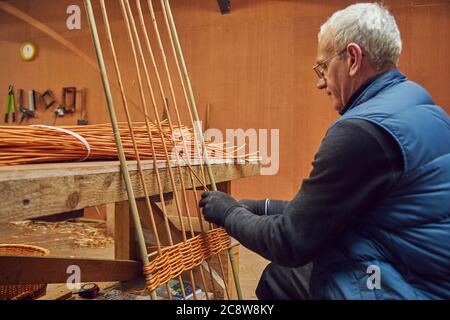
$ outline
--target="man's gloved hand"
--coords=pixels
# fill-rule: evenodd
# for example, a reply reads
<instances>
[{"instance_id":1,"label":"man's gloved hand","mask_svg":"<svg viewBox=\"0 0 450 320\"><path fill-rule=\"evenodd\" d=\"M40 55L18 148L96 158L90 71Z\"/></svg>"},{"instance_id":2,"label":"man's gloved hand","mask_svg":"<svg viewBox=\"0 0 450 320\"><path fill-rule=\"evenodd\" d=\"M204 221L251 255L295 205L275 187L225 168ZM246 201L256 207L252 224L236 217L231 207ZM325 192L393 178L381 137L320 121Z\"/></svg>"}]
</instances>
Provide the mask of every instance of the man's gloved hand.
<instances>
[{"instance_id":1,"label":"man's gloved hand","mask_svg":"<svg viewBox=\"0 0 450 320\"><path fill-rule=\"evenodd\" d=\"M200 201L199 206L204 209L203 213L206 220L223 228L226 218L232 208L238 207L242 207L236 200L227 194L222 192L206 192L202 194L202 198Z\"/></svg>"}]
</instances>

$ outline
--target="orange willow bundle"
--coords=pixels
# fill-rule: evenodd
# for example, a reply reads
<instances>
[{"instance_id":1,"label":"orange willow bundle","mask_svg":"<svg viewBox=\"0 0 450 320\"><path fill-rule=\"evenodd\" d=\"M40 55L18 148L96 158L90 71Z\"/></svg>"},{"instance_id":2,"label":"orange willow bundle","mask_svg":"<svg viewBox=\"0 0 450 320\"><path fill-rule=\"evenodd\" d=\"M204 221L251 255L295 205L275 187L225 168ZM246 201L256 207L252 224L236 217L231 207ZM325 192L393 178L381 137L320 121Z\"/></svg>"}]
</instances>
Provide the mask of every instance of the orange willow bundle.
<instances>
[{"instance_id":1,"label":"orange willow bundle","mask_svg":"<svg viewBox=\"0 0 450 320\"><path fill-rule=\"evenodd\" d=\"M118 159L116 146L111 124L102 125L76 126L53 127L47 126L34 126L0 127L0 166L68 161L103 160L114 160ZM173 135L167 123L162 123L160 131L155 123L150 123L150 131L157 160L165 160L165 156L163 144L163 138L170 156L175 147L179 155L189 153L191 159L198 159L200 147L195 144L193 130L186 127L175 127ZM134 123L133 131L140 158L144 160L153 160L153 155L146 123ZM126 123L120 123L119 127L126 158L130 160L137 160L129 128ZM237 148L225 148L223 144L215 144L207 142L208 155L219 155L229 158L237 158Z\"/></svg>"}]
</instances>

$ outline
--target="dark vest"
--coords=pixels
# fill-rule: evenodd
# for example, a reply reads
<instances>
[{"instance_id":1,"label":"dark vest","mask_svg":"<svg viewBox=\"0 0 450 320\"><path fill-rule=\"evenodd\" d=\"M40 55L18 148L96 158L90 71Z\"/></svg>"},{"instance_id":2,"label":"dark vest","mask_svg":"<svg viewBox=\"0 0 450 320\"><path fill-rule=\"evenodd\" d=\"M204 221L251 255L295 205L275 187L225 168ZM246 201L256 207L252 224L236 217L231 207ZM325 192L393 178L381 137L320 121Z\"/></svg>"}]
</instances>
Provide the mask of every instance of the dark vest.
<instances>
[{"instance_id":1,"label":"dark vest","mask_svg":"<svg viewBox=\"0 0 450 320\"><path fill-rule=\"evenodd\" d=\"M357 223L345 233L315 261L311 284L311 291L313 298L320 299L450 299L450 118L440 107L436 106L428 93L420 86L408 80L396 69L387 72L378 78L363 91L346 112L336 123L349 119L362 119L372 122L385 130L396 140L403 155L404 171L398 182L377 206L362 214ZM376 289L379 280L380 289Z\"/></svg>"}]
</instances>

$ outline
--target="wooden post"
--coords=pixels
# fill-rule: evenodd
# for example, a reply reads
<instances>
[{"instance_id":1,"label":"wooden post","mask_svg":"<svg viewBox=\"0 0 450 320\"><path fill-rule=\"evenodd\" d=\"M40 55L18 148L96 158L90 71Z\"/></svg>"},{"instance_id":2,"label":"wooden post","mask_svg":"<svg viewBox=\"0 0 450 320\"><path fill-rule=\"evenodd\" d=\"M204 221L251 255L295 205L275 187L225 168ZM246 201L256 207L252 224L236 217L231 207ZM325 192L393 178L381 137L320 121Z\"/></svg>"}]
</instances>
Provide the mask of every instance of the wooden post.
<instances>
[{"instance_id":1,"label":"wooden post","mask_svg":"<svg viewBox=\"0 0 450 320\"><path fill-rule=\"evenodd\" d=\"M139 258L136 254L136 245L134 228L130 218L130 205L128 201L123 201L115 204L114 220L114 228L115 250L115 259L120 260L136 260Z\"/></svg>"},{"instance_id":2,"label":"wooden post","mask_svg":"<svg viewBox=\"0 0 450 320\"><path fill-rule=\"evenodd\" d=\"M112 237L114 238L115 234L115 208L116 204L114 203L109 203L105 205L106 207L106 220L107 232L107 236Z\"/></svg>"}]
</instances>

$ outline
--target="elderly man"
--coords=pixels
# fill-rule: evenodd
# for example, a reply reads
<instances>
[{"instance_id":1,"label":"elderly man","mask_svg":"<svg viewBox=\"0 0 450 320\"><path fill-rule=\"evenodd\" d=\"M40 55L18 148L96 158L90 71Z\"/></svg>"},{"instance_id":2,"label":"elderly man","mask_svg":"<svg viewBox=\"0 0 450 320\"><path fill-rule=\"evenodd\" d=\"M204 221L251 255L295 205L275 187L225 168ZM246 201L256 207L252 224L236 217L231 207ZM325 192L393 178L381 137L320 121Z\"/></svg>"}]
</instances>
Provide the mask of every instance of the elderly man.
<instances>
[{"instance_id":1,"label":"elderly man","mask_svg":"<svg viewBox=\"0 0 450 320\"><path fill-rule=\"evenodd\" d=\"M335 13L322 27L319 34L318 61L314 69L319 78L317 87L329 96L333 106L341 115L328 131L313 163L313 170L309 178L304 181L299 192L292 201L237 201L225 194L217 192L204 193L200 203L206 219L224 228L245 246L273 262L265 270L257 289L259 299L450 299L450 120L447 114L434 103L430 95L420 86L410 81L396 69L402 47L400 33L393 16L382 6L372 3L353 5Z\"/></svg>"}]
</instances>

